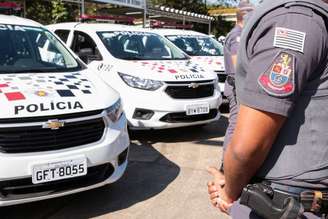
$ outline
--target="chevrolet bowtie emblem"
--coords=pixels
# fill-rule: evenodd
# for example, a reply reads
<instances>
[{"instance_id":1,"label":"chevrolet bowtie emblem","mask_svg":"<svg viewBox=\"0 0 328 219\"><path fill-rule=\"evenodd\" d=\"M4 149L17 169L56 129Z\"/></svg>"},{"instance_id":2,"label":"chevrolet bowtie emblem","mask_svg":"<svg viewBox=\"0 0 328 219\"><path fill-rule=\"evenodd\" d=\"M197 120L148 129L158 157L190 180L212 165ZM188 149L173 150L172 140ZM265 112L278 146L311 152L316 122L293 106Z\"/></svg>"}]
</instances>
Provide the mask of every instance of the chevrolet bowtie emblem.
<instances>
[{"instance_id":1,"label":"chevrolet bowtie emblem","mask_svg":"<svg viewBox=\"0 0 328 219\"><path fill-rule=\"evenodd\" d=\"M195 89L199 87L200 85L197 83L192 83L187 86L190 88L191 88Z\"/></svg>"},{"instance_id":2,"label":"chevrolet bowtie emblem","mask_svg":"<svg viewBox=\"0 0 328 219\"><path fill-rule=\"evenodd\" d=\"M64 123L63 121L55 120L50 120L47 122L43 123L42 128L46 129L57 130L60 128L64 127Z\"/></svg>"}]
</instances>

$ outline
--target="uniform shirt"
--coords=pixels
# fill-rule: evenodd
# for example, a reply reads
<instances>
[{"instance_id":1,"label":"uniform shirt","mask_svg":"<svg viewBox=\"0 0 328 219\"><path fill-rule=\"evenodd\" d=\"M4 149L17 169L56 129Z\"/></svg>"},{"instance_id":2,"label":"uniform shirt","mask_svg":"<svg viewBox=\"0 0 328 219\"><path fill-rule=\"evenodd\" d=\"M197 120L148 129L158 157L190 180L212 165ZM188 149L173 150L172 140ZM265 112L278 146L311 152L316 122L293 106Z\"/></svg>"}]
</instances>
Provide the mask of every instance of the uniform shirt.
<instances>
[{"instance_id":1,"label":"uniform shirt","mask_svg":"<svg viewBox=\"0 0 328 219\"><path fill-rule=\"evenodd\" d=\"M301 6L293 6L291 7L281 7L266 14L252 27L255 21L250 21L245 35L242 40L240 52L244 54L238 57L237 80L237 96L239 103L252 108L285 116L287 120L281 130L266 160L257 175L261 177L275 181L282 180L294 185L307 186L313 183L317 185L322 183L327 185L328 173L328 131L324 127L328 126L328 85L321 77L328 78L326 69L328 48L327 43L328 37L324 19L309 8ZM319 97L321 87L325 97L316 101L314 96ZM263 1L264 7L269 7L272 1Z\"/></svg>"},{"instance_id":2,"label":"uniform shirt","mask_svg":"<svg viewBox=\"0 0 328 219\"><path fill-rule=\"evenodd\" d=\"M237 25L228 33L225 43L224 50L224 59L226 75L227 74L231 76L234 76L236 72L235 66L233 65L232 56L233 56L237 55L241 36L242 30L241 26ZM225 88L224 92L225 96L229 96L233 95L233 87L227 83L227 80L225 83Z\"/></svg>"},{"instance_id":3,"label":"uniform shirt","mask_svg":"<svg viewBox=\"0 0 328 219\"><path fill-rule=\"evenodd\" d=\"M226 73L229 74L235 74L236 71L232 61L232 56L237 55L238 50L241 36L242 30L241 26L237 25L228 33L225 43L224 50L224 58Z\"/></svg>"}]
</instances>

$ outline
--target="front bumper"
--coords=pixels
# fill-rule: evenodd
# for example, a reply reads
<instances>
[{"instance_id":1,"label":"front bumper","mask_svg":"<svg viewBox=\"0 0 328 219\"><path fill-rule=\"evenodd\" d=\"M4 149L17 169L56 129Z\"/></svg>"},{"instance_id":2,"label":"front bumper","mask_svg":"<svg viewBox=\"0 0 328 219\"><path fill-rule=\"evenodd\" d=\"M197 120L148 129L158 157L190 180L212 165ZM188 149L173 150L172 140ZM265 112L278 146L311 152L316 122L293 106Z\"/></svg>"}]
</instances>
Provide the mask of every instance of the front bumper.
<instances>
[{"instance_id":1,"label":"front bumper","mask_svg":"<svg viewBox=\"0 0 328 219\"><path fill-rule=\"evenodd\" d=\"M213 96L195 99L174 99L167 95L163 90L153 91L146 91L129 88L120 93L122 98L125 112L127 116L128 122L131 129L162 129L182 127L205 124L216 121L220 118L219 106L221 105L222 101L221 92L216 88ZM188 117L186 114L186 106L191 105L204 104L208 104L211 112L209 115L199 115L199 117ZM139 109L148 110L154 112L150 119L139 119L135 118L135 112ZM167 119L169 117L180 118L174 121ZM216 114L212 112L216 110Z\"/></svg>"},{"instance_id":2,"label":"front bumper","mask_svg":"<svg viewBox=\"0 0 328 219\"><path fill-rule=\"evenodd\" d=\"M122 162L122 153L127 153L130 142L128 135L125 115L123 115L117 123L107 124L103 137L100 141L90 144L61 150L32 153L8 154L0 153L0 206L4 206L13 205L42 200L66 195L88 190L108 184L117 181L123 174L127 166L127 155ZM58 159L65 160L65 158L69 159L78 156L84 156L87 160L88 171L93 172L97 169L100 175L97 180L86 182L91 179L84 179L80 177L59 181L35 185L32 184L32 170L31 165L37 163L46 163L50 161ZM80 182L76 184L72 183L75 180ZM99 171L103 171L101 175Z\"/></svg>"}]
</instances>

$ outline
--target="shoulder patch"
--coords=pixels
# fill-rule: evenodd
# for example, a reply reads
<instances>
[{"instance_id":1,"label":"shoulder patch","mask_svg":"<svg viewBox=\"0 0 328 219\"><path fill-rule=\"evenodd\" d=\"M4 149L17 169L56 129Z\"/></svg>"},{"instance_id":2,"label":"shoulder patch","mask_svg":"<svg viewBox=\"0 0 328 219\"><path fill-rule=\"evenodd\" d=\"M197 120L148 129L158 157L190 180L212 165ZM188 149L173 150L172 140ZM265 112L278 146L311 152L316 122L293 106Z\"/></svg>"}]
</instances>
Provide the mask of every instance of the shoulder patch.
<instances>
[{"instance_id":1,"label":"shoulder patch","mask_svg":"<svg viewBox=\"0 0 328 219\"><path fill-rule=\"evenodd\" d=\"M286 52L280 52L275 58L270 68L259 77L258 82L262 89L270 95L280 97L284 97L288 96L294 92L295 88L295 56Z\"/></svg>"},{"instance_id":2,"label":"shoulder patch","mask_svg":"<svg viewBox=\"0 0 328 219\"><path fill-rule=\"evenodd\" d=\"M306 34L305 32L302 32L291 29L279 27L276 27L275 31L274 42L274 46L280 48L288 49L296 51L303 53L304 51L304 46L305 42Z\"/></svg>"}]
</instances>

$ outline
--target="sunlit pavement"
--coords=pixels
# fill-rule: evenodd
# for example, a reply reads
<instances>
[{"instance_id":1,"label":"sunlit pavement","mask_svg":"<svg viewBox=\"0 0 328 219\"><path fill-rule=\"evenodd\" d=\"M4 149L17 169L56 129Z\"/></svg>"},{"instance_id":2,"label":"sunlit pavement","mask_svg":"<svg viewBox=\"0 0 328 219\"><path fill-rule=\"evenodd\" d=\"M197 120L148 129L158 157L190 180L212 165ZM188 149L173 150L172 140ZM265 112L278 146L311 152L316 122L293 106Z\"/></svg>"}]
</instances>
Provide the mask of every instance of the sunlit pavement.
<instances>
[{"instance_id":1,"label":"sunlit pavement","mask_svg":"<svg viewBox=\"0 0 328 219\"><path fill-rule=\"evenodd\" d=\"M219 165L222 153L223 138L227 123L227 115L224 115L218 122L202 127L198 127L156 131L140 131L132 133L132 141L128 169L123 178L114 184L94 190L66 197L12 207L0 208L0 219L22 218L27 219L34 218L41 219L49 218L53 219L62 218L70 218L74 219L85 218L100 218L121 219L130 218L169 219L173 218L200 219L204 218L209 219L228 218L212 208L208 200L206 183L210 179L205 167L212 165Z\"/></svg>"}]
</instances>

